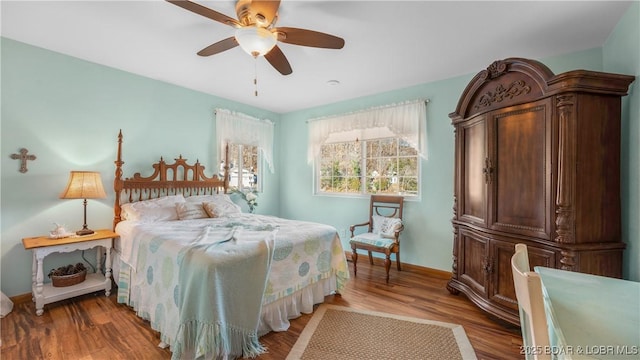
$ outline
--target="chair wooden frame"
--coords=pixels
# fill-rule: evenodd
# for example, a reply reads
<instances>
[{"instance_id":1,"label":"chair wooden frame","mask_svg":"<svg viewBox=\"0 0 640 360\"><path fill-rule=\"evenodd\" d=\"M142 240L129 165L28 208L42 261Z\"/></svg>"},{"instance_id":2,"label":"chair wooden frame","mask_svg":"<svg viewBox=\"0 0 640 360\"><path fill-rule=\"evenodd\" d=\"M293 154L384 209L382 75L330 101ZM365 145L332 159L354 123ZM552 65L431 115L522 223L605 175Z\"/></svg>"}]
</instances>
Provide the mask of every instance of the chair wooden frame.
<instances>
[{"instance_id":1,"label":"chair wooden frame","mask_svg":"<svg viewBox=\"0 0 640 360\"><path fill-rule=\"evenodd\" d=\"M543 360L551 359L550 343L545 311L541 280L540 275L530 270L529 260L527 246L524 244L515 244L515 252L511 259L511 264L516 294L519 310L522 335L525 354L527 359Z\"/></svg>"},{"instance_id":2,"label":"chair wooden frame","mask_svg":"<svg viewBox=\"0 0 640 360\"><path fill-rule=\"evenodd\" d=\"M368 233L373 232L373 215L398 218L402 220L404 198L401 196L379 195L372 195L370 199L370 203L369 220L366 222L350 226L351 237L353 240L355 229L359 227L368 226ZM354 276L357 275L357 262L358 256L357 249L367 250L369 257L369 261L373 266L373 259L372 252L377 252L385 254L384 264L386 273L386 283L389 283L389 273L391 265L390 254L395 254L397 270L401 272L400 249L400 234L404 228L402 224L394 233L393 239L394 243L391 247L376 246L369 244L355 243L351 242L352 254L352 261L354 265Z\"/></svg>"}]
</instances>

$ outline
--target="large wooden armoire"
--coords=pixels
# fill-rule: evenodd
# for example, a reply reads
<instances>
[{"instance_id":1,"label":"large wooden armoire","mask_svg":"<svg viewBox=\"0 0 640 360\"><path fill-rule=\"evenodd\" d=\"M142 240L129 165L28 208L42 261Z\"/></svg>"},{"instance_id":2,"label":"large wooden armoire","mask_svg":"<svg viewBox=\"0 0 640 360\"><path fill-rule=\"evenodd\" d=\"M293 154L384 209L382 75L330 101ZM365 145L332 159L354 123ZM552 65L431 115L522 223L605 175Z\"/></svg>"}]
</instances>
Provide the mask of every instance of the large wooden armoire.
<instances>
[{"instance_id":1,"label":"large wooden armoire","mask_svg":"<svg viewBox=\"0 0 640 360\"><path fill-rule=\"evenodd\" d=\"M454 230L452 277L446 288L454 294L461 292L486 312L514 324L520 324L510 262L516 242L527 244L531 267L542 266L614 277L622 276L622 255L625 245L621 240L620 174L621 100L634 80L632 76L577 70L556 75L541 62L519 58L507 58L493 63L474 77L461 95L456 110L450 115L455 131Z\"/></svg>"}]
</instances>

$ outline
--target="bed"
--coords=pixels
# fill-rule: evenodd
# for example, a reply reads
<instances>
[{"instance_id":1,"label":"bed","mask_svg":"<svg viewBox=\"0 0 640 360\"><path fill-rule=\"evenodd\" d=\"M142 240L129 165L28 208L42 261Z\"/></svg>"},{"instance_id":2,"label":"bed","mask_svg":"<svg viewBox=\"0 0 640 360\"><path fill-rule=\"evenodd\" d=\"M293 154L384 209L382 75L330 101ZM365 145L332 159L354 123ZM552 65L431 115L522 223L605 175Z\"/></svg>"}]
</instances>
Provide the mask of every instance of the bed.
<instances>
[{"instance_id":1,"label":"bed","mask_svg":"<svg viewBox=\"0 0 640 360\"><path fill-rule=\"evenodd\" d=\"M118 286L118 302L131 306L138 316L149 321L151 327L160 333L161 346L170 346L173 359L254 357L266 351L259 341L259 337L271 331L286 331L291 319L313 311L313 305L324 301L324 296L341 291L349 277L347 263L336 229L327 225L242 212L228 195L228 166L224 170L224 177L206 176L202 165L198 162L191 165L181 156L169 165L163 159L152 165L153 173L146 177L137 172L131 177L123 178L122 136L119 132L115 179L114 229L120 236L114 247L114 279Z\"/></svg>"}]
</instances>

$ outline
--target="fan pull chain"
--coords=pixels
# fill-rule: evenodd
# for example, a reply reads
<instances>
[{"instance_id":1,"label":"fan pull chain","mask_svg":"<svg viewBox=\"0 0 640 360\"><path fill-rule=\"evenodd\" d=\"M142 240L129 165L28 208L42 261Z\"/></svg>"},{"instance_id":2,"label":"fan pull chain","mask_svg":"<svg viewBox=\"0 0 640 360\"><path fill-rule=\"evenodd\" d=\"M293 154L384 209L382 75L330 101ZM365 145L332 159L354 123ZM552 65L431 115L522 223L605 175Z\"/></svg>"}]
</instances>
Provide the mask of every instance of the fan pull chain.
<instances>
[{"instance_id":1,"label":"fan pull chain","mask_svg":"<svg viewBox=\"0 0 640 360\"><path fill-rule=\"evenodd\" d=\"M254 56L254 85L255 89L254 92L256 98L258 95L257 78L257 56Z\"/></svg>"}]
</instances>

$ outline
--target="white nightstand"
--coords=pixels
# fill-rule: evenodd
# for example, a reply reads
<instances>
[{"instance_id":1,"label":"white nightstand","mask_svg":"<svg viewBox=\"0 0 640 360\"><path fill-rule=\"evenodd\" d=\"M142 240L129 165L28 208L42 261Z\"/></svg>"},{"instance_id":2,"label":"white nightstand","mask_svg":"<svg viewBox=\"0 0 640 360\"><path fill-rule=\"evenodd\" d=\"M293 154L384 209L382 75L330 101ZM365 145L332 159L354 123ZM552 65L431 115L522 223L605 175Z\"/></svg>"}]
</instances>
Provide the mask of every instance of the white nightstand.
<instances>
[{"instance_id":1,"label":"white nightstand","mask_svg":"<svg viewBox=\"0 0 640 360\"><path fill-rule=\"evenodd\" d=\"M36 305L36 313L39 317L44 311L44 305L54 302L89 293L101 290L105 290L106 297L110 295L111 285L111 251L114 238L118 238L119 234L107 229L96 230L94 234L83 236L74 235L66 238L54 239L47 236L24 238L22 240L25 249L33 251L32 276L32 299ZM106 249L105 273L104 277L98 270L94 273L88 273L85 280L81 283L65 287L53 287L50 283L44 284L43 260L48 254L70 252L78 250L87 250L100 246ZM102 251L97 251L97 267L101 265Z\"/></svg>"}]
</instances>

